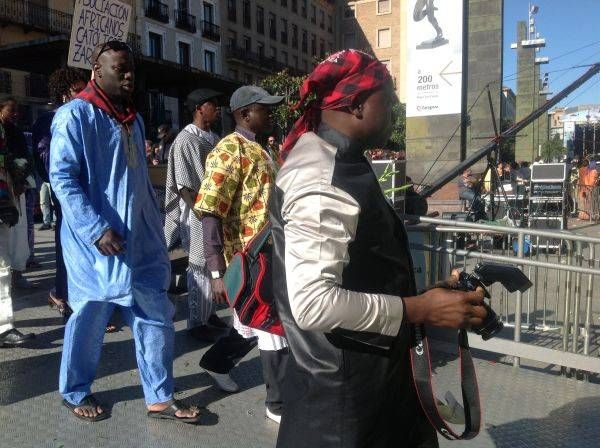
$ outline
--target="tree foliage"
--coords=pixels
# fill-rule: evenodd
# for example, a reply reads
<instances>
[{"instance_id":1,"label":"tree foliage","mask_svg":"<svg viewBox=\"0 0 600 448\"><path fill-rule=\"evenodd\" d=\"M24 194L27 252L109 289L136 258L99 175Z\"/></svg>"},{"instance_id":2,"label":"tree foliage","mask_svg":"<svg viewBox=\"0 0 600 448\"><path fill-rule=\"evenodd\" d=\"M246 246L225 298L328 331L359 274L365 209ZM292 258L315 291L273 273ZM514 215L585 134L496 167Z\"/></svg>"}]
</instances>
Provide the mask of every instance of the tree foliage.
<instances>
[{"instance_id":1,"label":"tree foliage","mask_svg":"<svg viewBox=\"0 0 600 448\"><path fill-rule=\"evenodd\" d=\"M561 139L559 135L555 135L550 139L543 143L542 148L542 156L546 162L550 162L554 160L559 158L565 154L566 150Z\"/></svg>"}]
</instances>

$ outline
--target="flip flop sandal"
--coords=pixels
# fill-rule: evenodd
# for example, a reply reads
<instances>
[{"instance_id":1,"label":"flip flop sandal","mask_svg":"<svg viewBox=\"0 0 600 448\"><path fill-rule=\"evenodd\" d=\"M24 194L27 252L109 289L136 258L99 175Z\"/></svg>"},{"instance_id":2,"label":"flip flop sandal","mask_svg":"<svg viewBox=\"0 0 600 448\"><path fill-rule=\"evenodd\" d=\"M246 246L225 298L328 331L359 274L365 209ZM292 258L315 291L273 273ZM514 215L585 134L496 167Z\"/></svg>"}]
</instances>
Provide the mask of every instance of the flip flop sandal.
<instances>
[{"instance_id":1,"label":"flip flop sandal","mask_svg":"<svg viewBox=\"0 0 600 448\"><path fill-rule=\"evenodd\" d=\"M184 423L193 424L200 422L201 415L199 414L195 417L178 417L176 414L177 411L182 410L182 411L187 409L192 411L199 410L197 407L193 406L187 407L183 406L180 402L176 400L172 400L171 405L163 410L161 411L148 411L147 416L151 418L173 420L180 421Z\"/></svg>"},{"instance_id":2,"label":"flip flop sandal","mask_svg":"<svg viewBox=\"0 0 600 448\"><path fill-rule=\"evenodd\" d=\"M76 405L70 403L66 400L63 400L62 404L66 407L79 419L90 422L97 422L109 418L109 413L105 410L100 414L95 417L89 417L82 415L78 414L75 410L76 408L85 409L95 409L99 407L103 408L97 401L93 395L89 395L84 398L80 404Z\"/></svg>"}]
</instances>

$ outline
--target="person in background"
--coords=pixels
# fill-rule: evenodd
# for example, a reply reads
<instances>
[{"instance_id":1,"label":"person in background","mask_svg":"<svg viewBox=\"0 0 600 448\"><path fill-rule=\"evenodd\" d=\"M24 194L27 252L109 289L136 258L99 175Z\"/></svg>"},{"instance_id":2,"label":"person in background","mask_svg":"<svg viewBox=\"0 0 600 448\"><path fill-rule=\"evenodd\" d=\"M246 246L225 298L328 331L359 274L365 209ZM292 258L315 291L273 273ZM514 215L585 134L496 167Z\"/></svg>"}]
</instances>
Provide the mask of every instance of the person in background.
<instances>
[{"instance_id":1,"label":"person in background","mask_svg":"<svg viewBox=\"0 0 600 448\"><path fill-rule=\"evenodd\" d=\"M63 217L60 203L52 191L50 185L49 172L51 134L51 124L57 108L71 100L86 87L86 76L81 71L71 68L61 68L51 74L48 85L50 96L56 108L38 117L32 128L32 140L37 172L43 183L40 192L40 204L52 202L56 216L55 233L55 250L56 264L55 287L49 292L48 302L51 307L56 307L65 322L71 314L71 310L68 304L67 274L63 257L60 235L60 229ZM48 229L46 219L40 230Z\"/></svg>"},{"instance_id":2,"label":"person in background","mask_svg":"<svg viewBox=\"0 0 600 448\"><path fill-rule=\"evenodd\" d=\"M188 255L187 283L188 297L188 333L199 340L214 342L228 326L215 313L215 305L211 294L210 275L204 254L202 224L196 215L192 212L196 196L204 177L206 157L217 143L220 137L210 129L220 118L218 99L222 94L211 89L196 89L188 95L186 103L193 120L191 124L187 125L176 137L169 152L165 199L165 235L168 249L174 249L180 242Z\"/></svg>"},{"instance_id":3,"label":"person in background","mask_svg":"<svg viewBox=\"0 0 600 448\"><path fill-rule=\"evenodd\" d=\"M169 124L163 124L158 127L158 134L157 136L159 140L158 148L155 154L156 159L158 160L159 164L166 164L168 161L168 156L170 148L176 136Z\"/></svg>"},{"instance_id":4,"label":"person in background","mask_svg":"<svg viewBox=\"0 0 600 448\"><path fill-rule=\"evenodd\" d=\"M109 417L107 409L98 402L91 391L100 357L106 324L117 307L132 331L138 368L149 418L170 419L188 423L199 423L199 409L185 406L173 398L174 308L166 293L170 280L170 265L162 230L160 211L152 190L145 160L143 122L132 101L135 80L133 55L128 45L119 41L108 41L95 49L92 56L94 77L76 98L59 108L53 121L49 172L52 187L62 206L64 217L61 229L61 238L68 275L70 305L73 313L65 328L59 384L64 406L79 419L95 422Z\"/></svg>"},{"instance_id":5,"label":"person in background","mask_svg":"<svg viewBox=\"0 0 600 448\"><path fill-rule=\"evenodd\" d=\"M3 221L1 214L0 216L0 334L0 347L7 348L21 346L35 337L32 333L25 334L19 331L14 325L12 297L10 285L3 285L4 282L10 283L10 271L13 252L11 247L13 243L11 240L13 236L8 223ZM8 212L9 208L14 210L17 206L13 198L22 196L21 191L25 181L20 170L16 169L7 147L3 125L0 121L0 211Z\"/></svg>"},{"instance_id":6,"label":"person in background","mask_svg":"<svg viewBox=\"0 0 600 448\"><path fill-rule=\"evenodd\" d=\"M257 137L272 131L272 108L283 101L284 97L271 95L265 90L255 86L242 86L231 95L230 105L236 124L235 131L222 139L208 155L205 174L195 202L194 209L202 221L204 253L211 276L211 288L214 300L220 303L227 302L223 277L226 268L234 253L243 249L253 237L261 231L268 222L268 205L272 190L276 169L276 163L257 141ZM236 362L248 353L256 344L257 340L266 388L266 416L278 423L284 406L281 388L288 356L288 350L285 338L247 327L242 325L234 311L234 326L228 335L220 339L204 354L199 364L216 382L221 389L230 393L239 391L239 387L229 375Z\"/></svg>"},{"instance_id":7,"label":"person in background","mask_svg":"<svg viewBox=\"0 0 600 448\"><path fill-rule=\"evenodd\" d=\"M521 178L525 181L530 181L531 175L531 171L529 166L530 164L526 161L522 161L520 164L520 172Z\"/></svg>"},{"instance_id":8,"label":"person in background","mask_svg":"<svg viewBox=\"0 0 600 448\"><path fill-rule=\"evenodd\" d=\"M159 164L158 160L155 155L155 149L154 145L152 141L148 139L145 140L145 145L146 163L150 166L156 166Z\"/></svg>"},{"instance_id":9,"label":"person in background","mask_svg":"<svg viewBox=\"0 0 600 448\"><path fill-rule=\"evenodd\" d=\"M12 275L12 286L23 289L30 289L34 287L22 274L27 268L32 251L31 246L28 215L33 213L33 208L30 214L26 199L26 192L35 188L33 162L29 152L24 134L16 125L18 116L16 99L9 97L0 101L0 121L4 130L6 150L9 154L13 164L19 165L12 168L21 172L20 180L15 182L15 199L20 215L19 222L9 229L12 243L10 247L13 252L11 259Z\"/></svg>"},{"instance_id":10,"label":"person in background","mask_svg":"<svg viewBox=\"0 0 600 448\"><path fill-rule=\"evenodd\" d=\"M270 156L274 161L278 161L279 157L279 146L277 143L275 136L272 135L268 137L266 149Z\"/></svg>"},{"instance_id":11,"label":"person in background","mask_svg":"<svg viewBox=\"0 0 600 448\"><path fill-rule=\"evenodd\" d=\"M411 373L409 351L414 341L412 323L457 328L480 323L485 316L482 291L465 292L436 288L417 296L414 273L406 231L403 222L389 205L364 154L366 149L381 147L392 132L392 110L395 100L393 82L385 66L373 57L357 50L345 50L334 54L318 65L301 86L299 107L304 107L303 113L284 142L283 165L279 172L269 208L273 242L273 288L276 305L289 342L291 353L284 386L285 403L277 444L281 448L310 447L329 448L438 447L437 436L422 410Z\"/></svg>"}]
</instances>

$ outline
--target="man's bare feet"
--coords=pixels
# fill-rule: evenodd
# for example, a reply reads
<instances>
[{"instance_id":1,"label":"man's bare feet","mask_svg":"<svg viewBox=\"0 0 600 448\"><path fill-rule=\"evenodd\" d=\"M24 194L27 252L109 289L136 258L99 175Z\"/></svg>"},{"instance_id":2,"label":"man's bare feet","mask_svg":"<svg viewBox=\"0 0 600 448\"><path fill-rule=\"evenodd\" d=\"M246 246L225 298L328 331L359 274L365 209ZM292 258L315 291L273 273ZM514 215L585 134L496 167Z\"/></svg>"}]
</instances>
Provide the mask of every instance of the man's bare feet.
<instances>
[{"instance_id":1,"label":"man's bare feet","mask_svg":"<svg viewBox=\"0 0 600 448\"><path fill-rule=\"evenodd\" d=\"M200 414L200 410L193 406L189 407L185 407L181 406L175 413L175 416L179 418L197 418ZM167 401L169 402L159 403L147 406L148 411L155 412L159 412L163 411L168 408L173 404L173 401Z\"/></svg>"},{"instance_id":2,"label":"man's bare feet","mask_svg":"<svg viewBox=\"0 0 600 448\"><path fill-rule=\"evenodd\" d=\"M93 407L91 406L81 405L83 406L78 406L72 411L75 413L82 416L89 418L95 418L99 415L105 412L104 411L100 406Z\"/></svg>"},{"instance_id":3,"label":"man's bare feet","mask_svg":"<svg viewBox=\"0 0 600 448\"><path fill-rule=\"evenodd\" d=\"M64 406L68 408L77 418L92 422L96 422L108 418L109 416L106 410L98 402L93 395L88 395L77 405L69 403L66 399L62 402Z\"/></svg>"}]
</instances>

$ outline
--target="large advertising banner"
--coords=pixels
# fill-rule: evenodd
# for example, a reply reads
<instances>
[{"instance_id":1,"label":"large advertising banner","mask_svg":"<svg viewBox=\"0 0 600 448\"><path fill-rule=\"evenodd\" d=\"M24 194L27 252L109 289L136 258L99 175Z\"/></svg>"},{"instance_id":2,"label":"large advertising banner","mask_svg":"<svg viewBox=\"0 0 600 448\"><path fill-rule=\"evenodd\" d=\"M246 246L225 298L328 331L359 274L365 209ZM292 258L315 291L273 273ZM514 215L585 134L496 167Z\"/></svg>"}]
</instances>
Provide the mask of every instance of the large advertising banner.
<instances>
[{"instance_id":1,"label":"large advertising banner","mask_svg":"<svg viewBox=\"0 0 600 448\"><path fill-rule=\"evenodd\" d=\"M115 40L126 41L127 39L132 10L131 5L115 0L76 0L75 4L67 65L74 67L92 70L92 54L95 47L109 40Z\"/></svg>"},{"instance_id":2,"label":"large advertising banner","mask_svg":"<svg viewBox=\"0 0 600 448\"><path fill-rule=\"evenodd\" d=\"M414 117L461 113L463 0L408 0L407 27L407 87L406 91L407 105L407 117Z\"/></svg>"}]
</instances>

